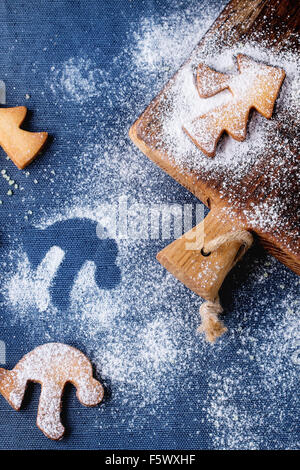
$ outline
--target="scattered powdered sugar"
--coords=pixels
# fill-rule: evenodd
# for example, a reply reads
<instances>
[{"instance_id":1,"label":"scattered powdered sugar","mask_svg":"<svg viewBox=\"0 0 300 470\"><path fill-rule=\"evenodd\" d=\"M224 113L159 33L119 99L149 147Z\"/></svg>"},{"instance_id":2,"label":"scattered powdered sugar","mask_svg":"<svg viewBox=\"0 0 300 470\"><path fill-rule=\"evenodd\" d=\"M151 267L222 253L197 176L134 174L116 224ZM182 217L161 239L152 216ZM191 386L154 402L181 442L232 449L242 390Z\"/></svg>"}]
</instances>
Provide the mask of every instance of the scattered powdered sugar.
<instances>
[{"instance_id":1,"label":"scattered powdered sugar","mask_svg":"<svg viewBox=\"0 0 300 470\"><path fill-rule=\"evenodd\" d=\"M118 433L121 425L132 431L149 428L148 415L161 419L163 432L169 426L168 415L161 409L175 406L179 391L191 404L195 424L191 420L191 441L193 445L199 432L196 426L202 420L211 428L211 434L206 445L211 448L240 448L281 447L283 441L288 449L297 447L295 429L280 438L279 432L284 433L286 421L293 420L295 386L299 369L296 321L298 289L294 275L269 256L263 255L256 261L248 257L241 268L236 269L231 279L235 298L226 310L231 313L224 319L230 331L212 347L194 332L199 323L198 310L201 300L162 268L155 260L155 255L162 247L161 241L119 239L116 264L121 270L121 282L112 289L102 289L96 282L94 261L86 261L78 272L71 291L68 312L63 312L52 303L52 287L66 254L55 242L37 268L32 268L20 237L16 235L7 258L5 272L1 272L1 291L7 314L7 322L23 325L27 335L46 341L70 342L86 352L96 366L97 374L111 393L109 400L99 409L98 429L114 428ZM199 2L192 2L189 8L180 9L181 2L174 2L178 7L172 17L144 19L131 42L113 60L110 71L99 69L97 51L54 64L44 84L53 91L48 103L59 108L64 119L65 103L72 102L86 127L84 131L78 128L72 159L61 175L47 177L34 201L39 209L34 212L31 222L35 227L44 230L56 223L75 218L88 218L110 229L108 212L121 196L127 196L130 203L157 204L174 202L178 196L176 185L137 150L128 140L127 133L131 124L187 56L217 15L217 10L205 14ZM224 169L230 167L238 178L238 168L242 173L255 159L255 154L265 143L271 122L256 114L250 122L251 145L249 140L242 143L229 139L223 142L224 150L207 164ZM192 155L195 151L171 112L164 121L164 132L173 153L179 145ZM289 76L296 66L291 57L277 55L256 46L238 50L284 68ZM185 68L181 73L188 95L184 95L182 110L177 101L178 116L191 115L188 105L200 100L191 84L191 73ZM208 64L221 71L232 71L234 51L226 51L210 58ZM297 93L293 84L292 91L287 80L284 85L285 100L278 100L278 110L286 104L290 93ZM207 387L201 385L201 395L193 402L195 391L191 383L207 382ZM228 99L228 91L202 104L214 105L221 99ZM102 122L103 107L110 110L113 122ZM278 426L278 435L271 439L272 428L266 433L269 426ZM73 141L66 136L66 144L71 146ZM174 104L180 89L174 90ZM60 158L59 150L52 160ZM181 196L192 202L192 196ZM246 281L243 269L248 269ZM48 204L43 205L45 194Z\"/></svg>"},{"instance_id":2,"label":"scattered powdered sugar","mask_svg":"<svg viewBox=\"0 0 300 470\"><path fill-rule=\"evenodd\" d=\"M286 223L286 229L288 230L288 221L285 217L285 206L281 205L281 200L278 198L274 198L272 206L269 202L264 201L259 203L253 207L251 211L244 211L245 214L250 225L256 225L258 220L261 228L267 230L272 230L277 225Z\"/></svg>"},{"instance_id":3,"label":"scattered powdered sugar","mask_svg":"<svg viewBox=\"0 0 300 470\"><path fill-rule=\"evenodd\" d=\"M191 170L195 172L198 179L212 188L244 219L251 229L257 232L267 231L272 232L282 251L287 250L294 254L299 255L299 227L291 227L290 221L296 216L299 225L299 195L298 186L299 160L298 156L299 144L297 133L299 118L299 103L300 97L298 89L300 65L299 52L293 48L289 52L275 50L258 40L246 44L242 43L220 50L220 45L212 40L206 47L196 48L188 61L170 83L158 102L149 114L152 127L154 122L157 129L155 139L147 136L145 131L144 139L150 147L162 149L160 158L169 160L171 165L175 165L184 171ZM287 74L275 104L275 117L268 120L255 111L251 114L246 139L242 142L237 141L227 135L223 136L217 147L216 155L212 158L207 157L193 142L198 140L210 153L213 149L210 127L208 130L209 118L195 119L209 112L220 113L221 105L227 106L236 99L228 90L224 90L209 98L200 98L195 85L195 72L199 62L233 76L234 89L240 77L237 73L235 57L239 54L243 54L258 61L283 69ZM252 187L248 180L256 178L257 188ZM252 207L252 196L257 199ZM263 198L263 203L258 202Z\"/></svg>"},{"instance_id":4,"label":"scattered powdered sugar","mask_svg":"<svg viewBox=\"0 0 300 470\"><path fill-rule=\"evenodd\" d=\"M81 57L72 57L64 63L63 67L58 69L54 66L51 67L51 71L53 78L53 82L49 85L54 94L58 91L63 94L64 100L68 101L69 100L82 104L90 100L101 97L104 82L105 72L94 65L94 64L90 59Z\"/></svg>"},{"instance_id":5,"label":"scattered powdered sugar","mask_svg":"<svg viewBox=\"0 0 300 470\"><path fill-rule=\"evenodd\" d=\"M195 54L190 61L182 68L168 93L169 107L162 118L162 140L167 146L168 153L174 157L176 164L183 167L208 172L220 173L227 183L232 180L240 181L259 156L269 148L270 144L277 148L281 146L278 140L276 122L267 120L255 112L249 123L249 130L246 140L242 142L238 142L228 136L223 139L214 158L208 158L200 151L183 131L182 126L196 118L222 104L228 103L231 98L230 92L225 90L209 98L200 98L194 82L194 71L197 64L202 62L218 71L225 73L236 74L235 56L240 53L248 55L254 59L285 69L286 77L279 96L276 102L276 114L283 117L285 112L297 119L299 114L299 95L298 90L300 66L299 56L297 52L281 53L265 47L260 44L255 43L245 45L239 44L212 55L209 49L207 53ZM225 178L228 171L229 179Z\"/></svg>"},{"instance_id":6,"label":"scattered powdered sugar","mask_svg":"<svg viewBox=\"0 0 300 470\"><path fill-rule=\"evenodd\" d=\"M211 371L209 380L208 394L205 404L207 410L209 423L213 425L213 432L211 436L217 449L243 449L282 448L287 449L298 448L299 442L295 441L296 428L287 424L298 414L299 363L300 343L299 314L300 302L291 295L287 294L281 304L276 307L276 313L270 323L265 316L259 319L260 323L259 328L248 327L243 334L240 350L236 351L240 359L227 366L221 361L216 370ZM249 355L247 367L240 358L245 354ZM264 423L267 418L270 424L265 428ZM257 380L253 381L253 374L257 376Z\"/></svg>"},{"instance_id":7,"label":"scattered powdered sugar","mask_svg":"<svg viewBox=\"0 0 300 470\"><path fill-rule=\"evenodd\" d=\"M212 19L215 15L215 10L210 5L200 4L198 1L198 5L194 4L192 8L186 8L180 16L176 13L167 17L155 18L146 18L142 20L139 29L134 35L136 42L136 46L134 50L133 59L136 66L140 71L144 70L146 74L152 73L156 75L163 70L170 71L176 70L187 58L200 39L210 27L212 23Z\"/></svg>"},{"instance_id":8,"label":"scattered powdered sugar","mask_svg":"<svg viewBox=\"0 0 300 470\"><path fill-rule=\"evenodd\" d=\"M77 396L83 405L89 406L93 406L97 404L102 400L104 392L103 388L100 383L93 378L93 373L91 364L87 358L78 350L65 344L55 343L49 343L37 347L32 351L26 354L18 363L13 370L5 373L0 385L2 392L12 406L16 409L20 409L23 399L26 387L28 381L39 382L42 386L38 412L37 423L38 427L49 437L53 439L60 439L64 433L64 428L60 421L61 400L65 384L69 381L75 385L77 389Z\"/></svg>"},{"instance_id":9,"label":"scattered powdered sugar","mask_svg":"<svg viewBox=\"0 0 300 470\"><path fill-rule=\"evenodd\" d=\"M14 256L18 259L18 264L16 272L12 277L7 285L7 295L11 305L15 308L20 308L20 314L26 305L26 310L35 307L41 312L45 311L49 305L50 301L49 289L51 281L64 257L64 252L58 247L53 246L48 252L37 269L36 270L32 270L30 263L26 254L19 251L14 252Z\"/></svg>"},{"instance_id":10,"label":"scattered powdered sugar","mask_svg":"<svg viewBox=\"0 0 300 470\"><path fill-rule=\"evenodd\" d=\"M89 356L98 364L98 370L102 377L110 383L114 393L120 400L125 395L136 395L143 404L158 404L162 388L166 398L179 379L179 370L188 368L188 360L191 353L189 343L180 345L185 335L194 340L194 327L186 327L187 318L182 318L180 303L184 300L186 313L190 311L192 303L197 311L197 295L191 299L180 299L185 289L171 276L158 267L155 260L147 258L139 261L140 252L147 249L145 242L139 242L133 250L126 241L119 244L118 262L122 268L122 282L115 290L101 290L95 282L94 273L95 267L93 263L87 262L78 273L71 294L71 302L68 322L52 304L49 289L55 273L49 276L50 252L35 272L29 266L27 258L19 254L19 261L16 274L7 276L6 288L8 305L17 315L10 319L34 327L34 331L44 332L46 341L52 339L54 334L66 336L74 334L84 343ZM131 275L134 266L136 276ZM168 299L171 290L173 299ZM141 287L140 278L144 279Z\"/></svg>"}]
</instances>

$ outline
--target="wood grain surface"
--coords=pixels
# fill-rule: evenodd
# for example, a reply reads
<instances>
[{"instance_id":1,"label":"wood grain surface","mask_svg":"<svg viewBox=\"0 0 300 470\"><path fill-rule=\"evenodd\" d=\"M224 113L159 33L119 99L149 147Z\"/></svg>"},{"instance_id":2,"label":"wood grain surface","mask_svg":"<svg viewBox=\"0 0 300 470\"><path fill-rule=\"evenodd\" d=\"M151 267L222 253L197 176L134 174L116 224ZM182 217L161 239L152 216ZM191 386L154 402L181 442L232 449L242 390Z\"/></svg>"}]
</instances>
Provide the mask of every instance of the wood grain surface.
<instances>
[{"instance_id":1,"label":"wood grain surface","mask_svg":"<svg viewBox=\"0 0 300 470\"><path fill-rule=\"evenodd\" d=\"M257 156L256 161L242 178L230 180L225 167L216 173L211 167L202 166L200 170L183 167L174 158L164 140L162 117L168 107L172 106L172 99L170 91L180 78L180 70L170 80L161 92L152 102L134 124L129 133L132 140L146 155L176 180L194 194L216 214L222 211L222 218L227 217L228 221L255 233L269 252L300 275L300 221L299 142L298 138L299 122L294 113L287 111L283 119L276 112L276 104L272 119L276 125L281 145L273 148L269 146L266 152L263 148ZM251 1L231 0L193 52L191 57L183 64L182 68L187 66L208 49L217 48L220 52L224 48L233 47L237 44L248 44L252 41L261 44L265 44L282 53L296 50L299 38L300 9L298 1L284 0L257 0ZM262 202L271 209L274 202L283 209L275 226L268 227L260 217L255 217L255 210ZM284 161L284 165L277 166L274 162L280 157ZM228 182L228 190L224 191L224 179Z\"/></svg>"}]
</instances>

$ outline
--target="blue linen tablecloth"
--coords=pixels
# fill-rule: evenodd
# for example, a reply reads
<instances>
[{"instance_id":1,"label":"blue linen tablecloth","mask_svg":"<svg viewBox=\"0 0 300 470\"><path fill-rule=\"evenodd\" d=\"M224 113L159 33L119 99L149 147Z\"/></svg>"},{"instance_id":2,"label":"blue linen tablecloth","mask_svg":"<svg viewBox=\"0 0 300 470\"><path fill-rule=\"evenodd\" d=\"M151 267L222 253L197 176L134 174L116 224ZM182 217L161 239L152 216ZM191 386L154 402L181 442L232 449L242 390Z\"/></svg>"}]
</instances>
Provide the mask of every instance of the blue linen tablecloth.
<instances>
[{"instance_id":1,"label":"blue linen tablecloth","mask_svg":"<svg viewBox=\"0 0 300 470\"><path fill-rule=\"evenodd\" d=\"M25 353L46 342L61 341L79 348L91 358L98 378L105 384L106 398L99 407L89 409L80 405L71 386L67 387L63 403L62 419L68 431L61 442L50 442L35 426L40 386L30 385L21 411L17 413L0 396L0 449L270 449L299 447L298 388L300 339L297 318L299 307L299 282L298 277L255 245L229 276L222 289L222 301L227 315L225 319L229 332L212 347L194 332L199 322L197 313L201 300L169 275L155 260L155 254L171 240L167 239L143 239L113 235L112 213L126 203L134 216L137 210L145 211L154 204L189 204L195 207L198 202L192 195L148 161L128 139L128 128L186 57L224 7L225 1L117 0L112 1L38 0L34 1L2 0L0 4L0 79L6 82L8 106L26 105L30 111L26 124L28 130L49 132L50 138L44 151L26 171L18 171L1 150L1 175L0 315L1 367L12 368ZM143 209L132 209L133 204L141 204Z\"/></svg>"}]
</instances>

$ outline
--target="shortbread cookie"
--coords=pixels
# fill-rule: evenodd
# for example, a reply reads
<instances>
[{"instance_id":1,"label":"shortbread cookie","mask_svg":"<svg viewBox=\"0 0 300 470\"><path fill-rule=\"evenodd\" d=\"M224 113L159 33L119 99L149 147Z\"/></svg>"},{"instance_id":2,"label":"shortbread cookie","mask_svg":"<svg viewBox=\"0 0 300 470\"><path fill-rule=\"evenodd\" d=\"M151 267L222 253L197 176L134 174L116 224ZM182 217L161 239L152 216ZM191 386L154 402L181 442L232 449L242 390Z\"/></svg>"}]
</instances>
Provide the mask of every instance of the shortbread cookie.
<instances>
[{"instance_id":1,"label":"shortbread cookie","mask_svg":"<svg viewBox=\"0 0 300 470\"><path fill-rule=\"evenodd\" d=\"M95 406L103 400L104 390L101 384L93 378L93 373L91 363L83 353L72 347L59 343L49 343L38 347L24 356L12 371L0 369L0 392L15 410L19 410L21 406L28 381L36 382L41 384L41 393L38 410L37 425L42 432L51 439L58 440L62 438L65 430L60 420L61 400L65 385L68 381L77 388L77 398L84 406Z\"/></svg>"},{"instance_id":2,"label":"shortbread cookie","mask_svg":"<svg viewBox=\"0 0 300 470\"><path fill-rule=\"evenodd\" d=\"M225 131L238 142L246 139L246 128L250 110L254 108L266 118L271 119L274 105L285 76L284 70L259 63L244 55L238 54L237 59L239 74L233 76L217 72L203 64L198 65L197 76L197 88L201 98L208 98L228 88L232 94L232 98L208 112L194 119L190 123L184 124L183 129L199 149L210 158L215 155L217 143L221 136Z\"/></svg>"},{"instance_id":3,"label":"shortbread cookie","mask_svg":"<svg viewBox=\"0 0 300 470\"><path fill-rule=\"evenodd\" d=\"M18 168L22 169L32 162L35 157L39 153L46 141L48 134L47 132L32 133L21 129L19 127L23 122L27 112L27 108L22 106L23 107L9 108L0 108L0 145Z\"/></svg>"}]
</instances>

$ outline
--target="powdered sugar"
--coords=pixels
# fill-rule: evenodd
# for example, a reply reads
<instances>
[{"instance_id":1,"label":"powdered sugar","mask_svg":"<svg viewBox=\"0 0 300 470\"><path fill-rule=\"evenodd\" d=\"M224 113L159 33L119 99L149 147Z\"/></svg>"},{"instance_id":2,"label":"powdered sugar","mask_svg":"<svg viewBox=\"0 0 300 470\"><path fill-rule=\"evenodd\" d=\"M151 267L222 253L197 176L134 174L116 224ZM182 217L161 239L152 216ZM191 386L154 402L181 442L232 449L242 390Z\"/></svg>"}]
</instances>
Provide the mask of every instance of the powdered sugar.
<instances>
[{"instance_id":1,"label":"powdered sugar","mask_svg":"<svg viewBox=\"0 0 300 470\"><path fill-rule=\"evenodd\" d=\"M279 146L276 129L276 123L270 122L255 113L249 124L249 134L244 142L237 142L228 137L224 139L214 159L209 159L199 150L195 146L183 132L182 126L186 123L220 105L228 102L232 94L225 90L210 98L200 98L194 83L194 70L196 65L201 62L224 73L236 73L233 61L234 57L239 53L247 54L257 60L264 61L268 64L283 68L286 72L287 78L276 104L276 112L280 117L287 111L297 118L293 110L300 107L295 104L300 100L296 90L300 66L298 53L279 53L256 44L237 44L237 45L220 53L194 54L191 61L181 70L168 95L171 101L170 106L162 120L163 128L162 140L167 144L167 152L174 157L177 165L201 171L219 173L224 177L224 185L230 181L240 181L261 152L269 147L269 142L275 138L275 145ZM226 179L226 172L230 173Z\"/></svg>"},{"instance_id":2,"label":"powdered sugar","mask_svg":"<svg viewBox=\"0 0 300 470\"><path fill-rule=\"evenodd\" d=\"M7 289L7 294L10 302L15 308L19 307L29 309L34 306L41 312L45 311L49 305L50 302L49 289L51 281L56 271L64 256L64 254L60 248L54 246L47 254L36 271L32 270L28 259L25 254L18 252L14 253L18 260L18 266L16 274L12 276L6 287Z\"/></svg>"},{"instance_id":3,"label":"powdered sugar","mask_svg":"<svg viewBox=\"0 0 300 470\"><path fill-rule=\"evenodd\" d=\"M221 363L216 371L211 371L206 405L208 409L208 420L213 426L214 432L211 436L214 440L217 449L241 449L282 448L288 449L297 448L299 444L294 438L294 430L283 425L293 414L297 415L297 400L299 381L299 362L293 363L293 358L299 354L300 337L299 324L299 301L286 292L286 296L281 305L276 306L277 317L268 322L265 316L260 318L260 328L255 330L250 326L244 331L240 349L236 351L240 358L237 364L233 364L224 368ZM245 354L249 355L250 363L246 367L242 366ZM272 423L272 427L265 428L263 424L267 416ZM253 374L259 377L258 381L253 382ZM262 402L258 403L254 397L261 397Z\"/></svg>"},{"instance_id":4,"label":"powdered sugar","mask_svg":"<svg viewBox=\"0 0 300 470\"><path fill-rule=\"evenodd\" d=\"M9 402L15 409L20 409L23 399L26 387L28 381L38 382L42 385L38 411L37 424L46 436L56 440L61 438L64 433L64 428L60 421L60 415L62 394L66 383L70 381L76 386L78 399L86 406L93 406L99 403L103 397L103 389L100 383L93 379L91 365L87 358L79 351L67 345L58 343L49 343L38 347L24 356L12 370L5 373L3 379L0 384L0 391Z\"/></svg>"},{"instance_id":5,"label":"powdered sugar","mask_svg":"<svg viewBox=\"0 0 300 470\"><path fill-rule=\"evenodd\" d=\"M289 399L298 375L295 337L296 317L288 312L299 294L295 276L273 259L261 253L257 261L247 258L230 279L234 300L226 306L227 315L224 319L230 330L213 348L194 332L199 323L198 310L201 300L177 281L156 262L155 255L168 242L119 239L116 263L121 269L121 283L109 290L103 289L95 282L95 264L88 260L77 274L70 296L70 307L64 314L52 303L51 286L56 278L59 267L66 254L54 245L36 269L30 265L20 238L16 235L7 260L6 271L1 273L1 289L7 314L7 322L24 325L24 335L39 337L39 341L61 341L74 343L92 359L111 394L105 405L99 408L97 429L114 429L117 436L123 426L133 432L149 428L148 414L160 420L162 434L166 432L178 414L178 390L191 408L191 430L183 430L194 448L202 419L206 430L210 425L211 435L205 444L211 448L251 448L280 446L280 438L272 441L264 435L265 429L272 423L282 430L293 411ZM99 68L97 52L68 59L61 63L55 63L45 79L45 86L52 89L51 104L62 113L69 102L76 107L76 112L87 125L83 133L78 126L70 167L44 178L46 183L33 198L39 210L34 211L31 222L36 227L45 229L57 222L75 218L89 218L106 226L107 216L105 206L109 209L122 195L128 196L130 202L156 203L169 202L178 199L177 186L137 150L126 137L131 124L185 58L214 18L216 12L202 22L201 6L196 1L190 11L178 10L173 18L144 20L134 38L113 61L109 73ZM270 122L255 114L250 122L251 142L239 143L229 139L223 142L224 152L206 163L216 169L231 169L237 178L256 160L256 153L266 142ZM232 50L211 57L208 64L223 72L233 71ZM194 153L188 138L166 119L166 136L174 132L174 142ZM248 47L241 50L257 59L271 56L265 48ZM183 77L191 95L186 97L186 103L200 98L190 86L191 76L184 68ZM267 392L270 398L268 412L274 421L262 415L261 406ZM292 431L285 439L287 447L297 447L296 435ZM103 121L102 103L110 110L113 122ZM276 58L274 65L280 64L289 75L288 62ZM45 190L48 205L39 207L38 200ZM71 146L75 136L65 134L65 144ZM190 30L190 19L199 16ZM257 387L257 373L264 381ZM60 154L58 150L52 161L59 161ZM189 202L194 201L191 196L181 193ZM278 301L278 290L286 300ZM289 87L286 81L286 104ZM122 73L121 83L115 78ZM229 93L223 91L222 100ZM189 113L183 106L182 113Z\"/></svg>"},{"instance_id":6,"label":"powdered sugar","mask_svg":"<svg viewBox=\"0 0 300 470\"><path fill-rule=\"evenodd\" d=\"M296 136L298 113L295 108L295 103L299 103L299 95L295 88L298 79L300 62L298 51L293 48L280 52L268 46L258 39L249 43L240 42L233 47L220 49L219 41L212 39L195 49L190 58L175 77L170 81L156 102L150 106L144 119L137 127L139 136L156 154L156 160L161 160L162 167L180 168L177 177L184 185L184 173L192 171L198 183L191 183L196 194L204 192L203 186L207 186L228 206L252 229L270 242L270 231L280 251L289 252L292 256L299 255L299 227L292 227L291 221L296 217L299 225L298 207L299 203L298 181L299 163L298 152L299 142ZM250 118L249 131L244 142L237 142L227 136L222 137L215 158L209 158L199 149L195 143L210 155L214 152L214 139L209 126L209 116L217 121L221 108L234 105L235 99L225 89L213 97L199 98L195 84L195 72L200 62L223 73L230 73L235 88L238 77L232 68L232 60L238 53L277 67L273 79L284 70L287 78L276 102L276 114L269 121L255 112ZM240 128L236 125L236 139L244 136L245 128ZM262 80L268 88L270 80L266 79L264 71ZM267 109L272 104L266 101ZM241 115L240 123L246 119ZM291 121L291 126L287 126L287 120ZM207 119L203 116L209 111ZM262 106L259 100L257 107Z\"/></svg>"},{"instance_id":7,"label":"powdered sugar","mask_svg":"<svg viewBox=\"0 0 300 470\"><path fill-rule=\"evenodd\" d=\"M152 73L156 75L163 70L168 72L176 70L188 56L199 40L211 25L212 19L215 14L214 9L206 5L196 4L191 8L186 8L181 15L176 14L156 19L152 18L147 18L143 19L138 30L135 34L136 43L134 49L133 57L134 63L139 70L144 70L147 74ZM153 33L155 28L155 35Z\"/></svg>"},{"instance_id":8,"label":"powdered sugar","mask_svg":"<svg viewBox=\"0 0 300 470\"><path fill-rule=\"evenodd\" d=\"M105 74L102 70L95 66L90 59L81 57L79 58L71 58L64 63L63 68L56 69L56 67L52 65L51 70L53 80L50 87L55 94L58 91L63 94L64 100L69 101L67 100L75 101L81 104L101 96Z\"/></svg>"}]
</instances>

